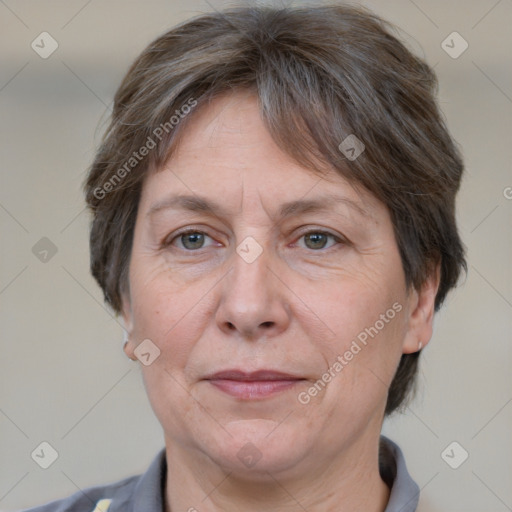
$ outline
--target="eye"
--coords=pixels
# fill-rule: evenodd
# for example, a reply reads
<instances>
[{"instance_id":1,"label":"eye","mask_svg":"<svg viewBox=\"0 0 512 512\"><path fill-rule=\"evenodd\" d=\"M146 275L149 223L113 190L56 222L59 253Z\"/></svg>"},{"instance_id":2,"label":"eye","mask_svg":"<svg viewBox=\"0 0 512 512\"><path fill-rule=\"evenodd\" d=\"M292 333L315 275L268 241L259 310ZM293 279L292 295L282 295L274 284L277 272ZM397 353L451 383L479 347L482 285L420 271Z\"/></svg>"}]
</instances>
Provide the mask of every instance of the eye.
<instances>
[{"instance_id":1,"label":"eye","mask_svg":"<svg viewBox=\"0 0 512 512\"><path fill-rule=\"evenodd\" d=\"M197 250L213 244L214 240L204 232L193 230L183 232L177 235L170 241L169 245L175 245L179 248L189 251Z\"/></svg>"},{"instance_id":2,"label":"eye","mask_svg":"<svg viewBox=\"0 0 512 512\"><path fill-rule=\"evenodd\" d=\"M299 245L308 249L317 250L325 249L330 247L342 241L337 237L330 233L322 231L311 231L301 236L299 240ZM304 241L301 244L300 241Z\"/></svg>"}]
</instances>

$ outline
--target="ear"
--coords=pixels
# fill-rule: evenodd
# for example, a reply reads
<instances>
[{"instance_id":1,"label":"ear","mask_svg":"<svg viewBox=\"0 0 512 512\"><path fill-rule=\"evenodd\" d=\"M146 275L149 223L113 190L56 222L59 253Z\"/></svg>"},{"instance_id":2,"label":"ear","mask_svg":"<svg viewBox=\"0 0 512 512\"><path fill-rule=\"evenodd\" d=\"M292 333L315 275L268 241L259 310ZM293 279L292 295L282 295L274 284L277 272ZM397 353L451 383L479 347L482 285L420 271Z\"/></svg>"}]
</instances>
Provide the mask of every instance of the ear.
<instances>
[{"instance_id":1,"label":"ear","mask_svg":"<svg viewBox=\"0 0 512 512\"><path fill-rule=\"evenodd\" d=\"M410 294L409 301L407 309L409 313L407 331L404 340L402 353L406 354L416 352L427 345L432 336L433 330L433 321L435 309L435 298L439 287L440 275L440 265L437 265L431 274L422 285L420 290L413 289Z\"/></svg>"},{"instance_id":2,"label":"ear","mask_svg":"<svg viewBox=\"0 0 512 512\"><path fill-rule=\"evenodd\" d=\"M131 303L129 299L130 298L123 294L122 301L122 309L121 314L123 319L125 338L124 342L123 349L127 357L135 361L137 359L134 353L136 346L133 340L133 313L131 307Z\"/></svg>"}]
</instances>

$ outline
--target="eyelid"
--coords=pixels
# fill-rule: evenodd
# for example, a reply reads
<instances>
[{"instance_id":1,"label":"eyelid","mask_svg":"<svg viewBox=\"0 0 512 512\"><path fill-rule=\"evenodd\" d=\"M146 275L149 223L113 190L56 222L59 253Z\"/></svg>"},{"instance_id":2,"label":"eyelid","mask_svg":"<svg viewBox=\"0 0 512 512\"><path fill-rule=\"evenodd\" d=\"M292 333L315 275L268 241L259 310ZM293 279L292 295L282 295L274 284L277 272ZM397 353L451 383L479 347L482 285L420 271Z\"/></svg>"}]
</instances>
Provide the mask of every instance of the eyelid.
<instances>
[{"instance_id":1,"label":"eyelid","mask_svg":"<svg viewBox=\"0 0 512 512\"><path fill-rule=\"evenodd\" d=\"M320 227L308 226L300 229L293 237L297 240L306 235L311 233L318 234L323 234L331 236L338 241L348 244L349 240L344 236L340 233L334 232L326 228Z\"/></svg>"}]
</instances>

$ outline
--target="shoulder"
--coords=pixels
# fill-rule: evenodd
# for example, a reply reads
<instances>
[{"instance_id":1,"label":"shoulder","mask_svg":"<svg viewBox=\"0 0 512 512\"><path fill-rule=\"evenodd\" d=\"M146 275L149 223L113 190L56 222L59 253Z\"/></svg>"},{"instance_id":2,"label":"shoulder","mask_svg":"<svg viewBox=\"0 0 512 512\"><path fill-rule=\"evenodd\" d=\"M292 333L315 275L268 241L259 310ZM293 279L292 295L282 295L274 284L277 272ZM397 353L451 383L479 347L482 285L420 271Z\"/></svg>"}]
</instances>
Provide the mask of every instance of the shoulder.
<instances>
[{"instance_id":1,"label":"shoulder","mask_svg":"<svg viewBox=\"0 0 512 512\"><path fill-rule=\"evenodd\" d=\"M20 512L106 512L108 502L131 494L141 476L133 476L112 484L101 486L96 486L79 491L66 498L58 500L33 508L25 509Z\"/></svg>"},{"instance_id":2,"label":"shoulder","mask_svg":"<svg viewBox=\"0 0 512 512\"><path fill-rule=\"evenodd\" d=\"M37 507L23 510L19 512L108 512L133 512L136 505L143 503L145 512L163 512L163 495L165 483L166 467L165 447L156 456L146 472L140 475L129 477L108 485L92 487L78 491L67 498L59 500Z\"/></svg>"}]
</instances>

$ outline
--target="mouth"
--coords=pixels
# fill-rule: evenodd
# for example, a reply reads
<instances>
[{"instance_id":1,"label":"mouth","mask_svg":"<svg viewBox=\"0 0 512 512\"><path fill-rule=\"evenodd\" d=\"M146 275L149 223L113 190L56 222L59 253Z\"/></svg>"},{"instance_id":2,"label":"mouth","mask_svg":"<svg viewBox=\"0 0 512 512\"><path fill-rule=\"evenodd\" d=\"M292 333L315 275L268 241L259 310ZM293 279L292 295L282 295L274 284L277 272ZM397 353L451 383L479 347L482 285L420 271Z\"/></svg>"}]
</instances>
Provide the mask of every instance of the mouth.
<instances>
[{"instance_id":1,"label":"mouth","mask_svg":"<svg viewBox=\"0 0 512 512\"><path fill-rule=\"evenodd\" d=\"M209 383L217 389L233 397L244 400L254 400L263 399L272 396L290 389L307 379L290 374L272 370L260 370L252 372L246 372L237 369L218 372L206 378Z\"/></svg>"}]
</instances>

